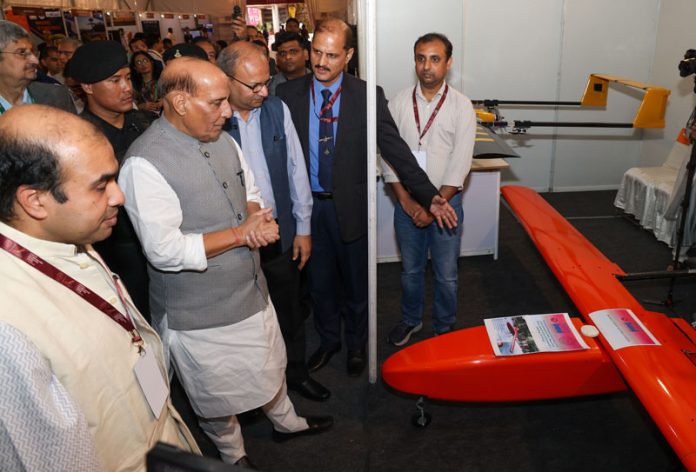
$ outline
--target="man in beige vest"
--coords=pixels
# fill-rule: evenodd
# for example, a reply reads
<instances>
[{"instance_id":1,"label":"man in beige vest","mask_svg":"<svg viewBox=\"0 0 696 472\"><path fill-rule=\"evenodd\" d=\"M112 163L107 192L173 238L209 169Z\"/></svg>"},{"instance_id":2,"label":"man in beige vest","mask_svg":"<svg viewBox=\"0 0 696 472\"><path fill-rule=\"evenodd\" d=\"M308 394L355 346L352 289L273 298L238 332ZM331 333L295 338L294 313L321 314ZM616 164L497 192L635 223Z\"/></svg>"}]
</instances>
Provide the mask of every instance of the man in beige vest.
<instances>
[{"instance_id":1,"label":"man in beige vest","mask_svg":"<svg viewBox=\"0 0 696 472\"><path fill-rule=\"evenodd\" d=\"M199 452L193 438L170 401L162 345L158 337L133 304L126 289L93 249L91 244L109 237L117 219L117 209L125 199L115 180L119 167L109 142L97 128L74 115L47 106L27 105L13 108L0 117L0 278L0 399L0 462L2 470L145 470L145 453L160 440L188 451ZM31 130L42 130L39 138Z\"/></svg>"}]
</instances>

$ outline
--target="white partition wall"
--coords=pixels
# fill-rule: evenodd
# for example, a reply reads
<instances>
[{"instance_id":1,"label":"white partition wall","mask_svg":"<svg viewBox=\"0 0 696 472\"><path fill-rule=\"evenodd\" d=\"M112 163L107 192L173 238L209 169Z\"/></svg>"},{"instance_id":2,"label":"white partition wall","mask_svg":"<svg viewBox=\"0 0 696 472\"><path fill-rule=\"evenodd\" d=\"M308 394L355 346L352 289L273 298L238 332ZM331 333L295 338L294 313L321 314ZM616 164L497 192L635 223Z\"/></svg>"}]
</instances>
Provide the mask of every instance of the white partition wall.
<instances>
[{"instance_id":1,"label":"white partition wall","mask_svg":"<svg viewBox=\"0 0 696 472\"><path fill-rule=\"evenodd\" d=\"M666 118L665 130L651 130L644 133L642 151L637 166L651 166L660 165L666 158L680 129L684 126L696 103L696 96L694 92L694 75L684 79L679 76L677 65L687 49L696 49L696 29L693 25L696 17L696 2L692 0L670 0L661 2L655 54L650 81L672 90L669 102Z\"/></svg>"},{"instance_id":2,"label":"white partition wall","mask_svg":"<svg viewBox=\"0 0 696 472\"><path fill-rule=\"evenodd\" d=\"M656 37L660 1L654 0L616 0L608 2L603 0L565 1L563 44L559 83L561 100L578 99L583 90L589 73L600 72L624 77L643 82L650 82ZM574 190L616 188L625 170L637 165L644 131L632 129L603 129L571 128L558 131L561 136L556 140L555 167L552 190ZM601 111L560 111L559 116L560 121L602 121L631 123L644 94L622 86L610 85L607 108Z\"/></svg>"},{"instance_id":3,"label":"white partition wall","mask_svg":"<svg viewBox=\"0 0 696 472\"><path fill-rule=\"evenodd\" d=\"M449 81L471 98L580 101L589 73L604 73L649 82L654 79L653 68L661 10L679 10L658 0L462 0L434 0L427 2L381 0L378 4L378 82L384 86L387 97L414 83L412 48L415 39L426 32L435 31L446 34L454 44L454 62ZM616 188L624 171L639 163L644 132L636 130L572 128L531 128L526 136L508 136L507 140L522 157L518 160L510 159L511 169L503 173L503 182L523 184L540 190L567 190ZM547 108L532 109L519 107L501 109L506 120L523 119L537 121L590 121L631 122L642 96L619 86L612 86L606 110L575 110ZM685 27L684 35L692 35L693 28ZM695 3L690 0L674 0L680 4Z\"/></svg>"},{"instance_id":4,"label":"white partition wall","mask_svg":"<svg viewBox=\"0 0 696 472\"><path fill-rule=\"evenodd\" d=\"M521 2L514 0L499 0L490 2L466 1L466 10L463 20L466 33L464 43L458 46L464 50L464 71L463 92L473 99L527 100L553 101L558 99L558 75L561 50L563 0L534 0ZM536 188L544 188L548 186L554 142L547 137L552 131L548 129L531 130L527 136L507 139L514 150L521 155L522 159L509 159L510 169L503 173L503 180L520 183ZM554 110L549 108L527 108L509 107L501 110L506 120L522 119L540 121L554 121Z\"/></svg>"}]
</instances>

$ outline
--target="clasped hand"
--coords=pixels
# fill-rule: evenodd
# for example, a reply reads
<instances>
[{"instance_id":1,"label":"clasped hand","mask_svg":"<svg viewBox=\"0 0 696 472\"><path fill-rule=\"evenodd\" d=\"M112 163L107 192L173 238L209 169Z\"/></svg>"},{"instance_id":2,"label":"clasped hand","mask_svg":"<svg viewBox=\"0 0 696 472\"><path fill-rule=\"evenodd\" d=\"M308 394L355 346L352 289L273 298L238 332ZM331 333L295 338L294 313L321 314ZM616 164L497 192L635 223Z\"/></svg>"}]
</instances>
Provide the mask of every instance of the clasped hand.
<instances>
[{"instance_id":1,"label":"clasped hand","mask_svg":"<svg viewBox=\"0 0 696 472\"><path fill-rule=\"evenodd\" d=\"M434 220L434 216L430 212L424 208L419 204L410 198L409 197L408 201L403 203L402 206L404 210L412 220L413 224L417 227L422 228L429 226Z\"/></svg>"},{"instance_id":2,"label":"clasped hand","mask_svg":"<svg viewBox=\"0 0 696 472\"><path fill-rule=\"evenodd\" d=\"M269 245L275 242L279 239L279 229L278 225L273 217L272 208L265 208L250 214L240 228L247 246L253 249Z\"/></svg>"}]
</instances>

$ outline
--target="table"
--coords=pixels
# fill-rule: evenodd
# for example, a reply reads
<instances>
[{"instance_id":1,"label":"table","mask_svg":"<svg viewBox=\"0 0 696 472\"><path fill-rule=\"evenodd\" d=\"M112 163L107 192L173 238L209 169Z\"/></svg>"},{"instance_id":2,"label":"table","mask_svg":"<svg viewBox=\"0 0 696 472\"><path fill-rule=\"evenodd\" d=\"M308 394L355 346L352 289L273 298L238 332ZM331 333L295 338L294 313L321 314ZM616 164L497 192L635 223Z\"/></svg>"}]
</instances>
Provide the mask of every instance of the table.
<instances>
[{"instance_id":1,"label":"table","mask_svg":"<svg viewBox=\"0 0 696 472\"><path fill-rule=\"evenodd\" d=\"M491 255L497 261L498 253L499 207L500 195L500 171L510 166L504 159L474 159L471 171L464 185L463 205L464 219L460 256ZM393 226L394 201L390 191L381 178L377 185L377 262L392 262L399 261L400 257Z\"/></svg>"}]
</instances>

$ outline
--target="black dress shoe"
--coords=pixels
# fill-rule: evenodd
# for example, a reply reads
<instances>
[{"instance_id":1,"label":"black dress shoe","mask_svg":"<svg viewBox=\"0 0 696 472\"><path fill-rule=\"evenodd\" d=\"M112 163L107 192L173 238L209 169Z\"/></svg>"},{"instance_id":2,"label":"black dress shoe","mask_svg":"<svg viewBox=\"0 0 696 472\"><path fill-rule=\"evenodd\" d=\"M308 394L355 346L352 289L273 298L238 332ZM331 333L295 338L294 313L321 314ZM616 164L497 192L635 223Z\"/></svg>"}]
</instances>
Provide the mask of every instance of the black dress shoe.
<instances>
[{"instance_id":1,"label":"black dress shoe","mask_svg":"<svg viewBox=\"0 0 696 472\"><path fill-rule=\"evenodd\" d=\"M348 351L347 362L347 371L348 375L353 377L357 377L361 375L365 367L366 363L366 354L364 350L360 350L356 351Z\"/></svg>"},{"instance_id":2,"label":"black dress shoe","mask_svg":"<svg viewBox=\"0 0 696 472\"><path fill-rule=\"evenodd\" d=\"M283 442L297 437L322 433L327 430L332 426L334 421L332 416L315 416L305 418L308 424L308 428L297 432L284 433L273 430L273 440L276 442Z\"/></svg>"},{"instance_id":3,"label":"black dress shoe","mask_svg":"<svg viewBox=\"0 0 696 472\"><path fill-rule=\"evenodd\" d=\"M250 470L258 471L259 469L253 463L249 458L249 457L245 455L234 463L233 465L240 468Z\"/></svg>"},{"instance_id":4,"label":"black dress shoe","mask_svg":"<svg viewBox=\"0 0 696 472\"><path fill-rule=\"evenodd\" d=\"M295 391L307 399L315 401L324 401L331 397L331 392L318 382L310 377L307 377L306 379L300 382L295 382L287 381L288 389Z\"/></svg>"},{"instance_id":5,"label":"black dress shoe","mask_svg":"<svg viewBox=\"0 0 696 472\"><path fill-rule=\"evenodd\" d=\"M326 365L334 354L340 350L340 347L335 348L330 350L325 350L321 347L311 355L307 363L307 368L309 372L314 372L320 369Z\"/></svg>"}]
</instances>

